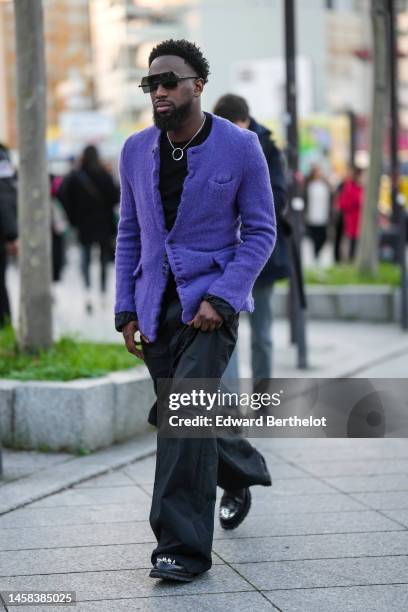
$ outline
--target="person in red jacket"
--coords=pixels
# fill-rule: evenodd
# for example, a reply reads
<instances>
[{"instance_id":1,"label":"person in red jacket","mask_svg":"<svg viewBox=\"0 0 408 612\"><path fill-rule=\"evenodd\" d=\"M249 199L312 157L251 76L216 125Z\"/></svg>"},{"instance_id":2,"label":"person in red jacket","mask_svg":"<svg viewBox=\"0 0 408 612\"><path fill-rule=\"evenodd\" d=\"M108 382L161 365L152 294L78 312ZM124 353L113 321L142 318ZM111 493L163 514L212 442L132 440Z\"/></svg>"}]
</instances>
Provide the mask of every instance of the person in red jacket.
<instances>
[{"instance_id":1,"label":"person in red jacket","mask_svg":"<svg viewBox=\"0 0 408 612\"><path fill-rule=\"evenodd\" d=\"M359 168L355 168L352 173L351 177L345 181L342 189L338 197L338 205L344 216L344 232L349 241L349 259L351 262L354 258L357 244L360 233L360 225L364 194L363 180L363 170Z\"/></svg>"}]
</instances>

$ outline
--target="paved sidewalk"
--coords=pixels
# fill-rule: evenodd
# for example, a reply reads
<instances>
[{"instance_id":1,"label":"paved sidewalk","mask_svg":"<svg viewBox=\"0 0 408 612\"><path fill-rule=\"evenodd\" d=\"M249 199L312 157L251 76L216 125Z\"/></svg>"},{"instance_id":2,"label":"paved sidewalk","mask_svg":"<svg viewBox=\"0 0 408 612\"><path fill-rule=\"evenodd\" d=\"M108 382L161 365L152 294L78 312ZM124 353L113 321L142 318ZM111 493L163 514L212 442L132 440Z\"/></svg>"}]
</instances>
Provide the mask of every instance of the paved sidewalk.
<instances>
[{"instance_id":1,"label":"paved sidewalk","mask_svg":"<svg viewBox=\"0 0 408 612\"><path fill-rule=\"evenodd\" d=\"M154 470L154 457L149 457L0 517L0 590L75 590L78 598L77 610L92 611L172 610L189 611L239 609L258 611L278 609L286 612L349 611L356 612L406 610L408 597L408 443L399 439L355 440L336 439L264 440L256 441L265 454L273 476L273 488L255 487L253 508L245 522L235 532L225 532L216 524L214 546L214 565L210 572L188 585L165 584L148 578L153 539L148 520ZM39 607L19 607L28 612ZM61 608L43 607L50 612Z\"/></svg>"},{"instance_id":2,"label":"paved sidewalk","mask_svg":"<svg viewBox=\"0 0 408 612\"><path fill-rule=\"evenodd\" d=\"M174 610L180 611L279 610L286 612L392 612L408 609L408 439L260 439L253 442L265 453L273 480L272 488L253 487L253 506L247 520L234 532L224 532L216 523L212 570L189 585L163 584L148 577L153 539L148 520L154 473L154 455L138 460L134 442L81 458L59 455L5 453L6 483L0 486L0 504L13 491L47 482L48 490L40 500L0 516L0 590L75 590L79 602L73 610L103 612ZM275 376L333 377L350 375L365 377L407 377L408 337L394 325L369 325L350 323L312 322L307 329L310 341L310 369L304 373L295 369L295 349L287 344L287 323L281 321L275 325ZM78 328L89 338L122 340L113 329L110 310L99 309L94 317L85 319L81 308L64 302L65 288L60 295L57 325L59 333ZM241 327L241 376L249 376L248 348L248 327L244 317ZM50 495L53 486L64 488L64 479L74 472L78 475L77 485ZM21 611L61 612L62 607L18 607ZM151 451L151 442L144 440L145 455ZM89 478L96 466L103 475Z\"/></svg>"},{"instance_id":3,"label":"paved sidewalk","mask_svg":"<svg viewBox=\"0 0 408 612\"><path fill-rule=\"evenodd\" d=\"M130 455L126 465L47 497L0 517L0 590L75 590L79 601L75 609L81 611L156 611L164 608L184 612L248 609L252 611L279 610L286 612L387 612L408 609L408 440L401 439L257 439L255 443L265 454L273 479L272 488L253 487L253 508L246 520L235 532L224 532L217 523L215 529L213 569L189 585L165 584L149 579L150 555L154 542L148 520L154 473L154 456L135 462ZM358 376L392 376L404 363L404 346L402 355L385 359L376 366L386 335L366 352L366 366L360 361ZM96 453L77 462L99 462ZM61 608L43 607L43 611L58 612ZM41 607L19 607L30 612ZM392 352L395 343L389 342L386 348ZM114 449L120 462L121 448Z\"/></svg>"}]
</instances>

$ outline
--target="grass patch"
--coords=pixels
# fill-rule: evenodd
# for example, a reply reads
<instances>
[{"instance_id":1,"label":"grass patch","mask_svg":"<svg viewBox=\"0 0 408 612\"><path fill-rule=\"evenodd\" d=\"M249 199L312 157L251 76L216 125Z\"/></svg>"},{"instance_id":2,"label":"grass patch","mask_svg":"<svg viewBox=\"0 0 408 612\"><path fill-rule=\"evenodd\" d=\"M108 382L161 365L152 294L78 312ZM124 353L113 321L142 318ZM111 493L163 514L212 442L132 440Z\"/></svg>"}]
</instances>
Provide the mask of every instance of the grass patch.
<instances>
[{"instance_id":1,"label":"grass patch","mask_svg":"<svg viewBox=\"0 0 408 612\"><path fill-rule=\"evenodd\" d=\"M397 265L388 263L380 263L378 269L378 273L374 276L363 274L359 274L355 266L342 264L323 269L309 268L305 269L305 284L316 285L388 285L397 288L400 284L400 270Z\"/></svg>"},{"instance_id":2,"label":"grass patch","mask_svg":"<svg viewBox=\"0 0 408 612\"><path fill-rule=\"evenodd\" d=\"M14 331L10 325L0 330L0 378L5 378L21 380L50 380L67 381L79 378L89 378L101 376L110 372L134 367L142 363L139 359L127 352L124 344L98 343L78 340L74 337L66 336L57 341L51 349L41 351L35 354L28 354L19 352Z\"/></svg>"}]
</instances>

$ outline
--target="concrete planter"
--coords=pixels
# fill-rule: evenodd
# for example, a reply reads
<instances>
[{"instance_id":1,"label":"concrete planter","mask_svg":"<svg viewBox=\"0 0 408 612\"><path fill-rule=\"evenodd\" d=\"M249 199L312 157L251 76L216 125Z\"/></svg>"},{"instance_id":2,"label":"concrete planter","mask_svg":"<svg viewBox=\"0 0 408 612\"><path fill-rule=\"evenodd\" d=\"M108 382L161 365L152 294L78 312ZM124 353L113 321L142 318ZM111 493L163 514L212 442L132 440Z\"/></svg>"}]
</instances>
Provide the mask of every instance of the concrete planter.
<instances>
[{"instance_id":1,"label":"concrete planter","mask_svg":"<svg viewBox=\"0 0 408 612\"><path fill-rule=\"evenodd\" d=\"M131 370L112 373L98 379L80 379L68 382L40 381L25 382L6 380L0 381L0 429L3 445L25 449L34 449L45 446L51 450L66 450L73 452L83 449L94 450L108 446L114 443L123 441L148 429L147 416L155 398L152 382L145 367L141 366Z\"/></svg>"},{"instance_id":2,"label":"concrete planter","mask_svg":"<svg viewBox=\"0 0 408 612\"><path fill-rule=\"evenodd\" d=\"M147 416L155 398L152 382L144 365L131 370L116 372L97 379L84 379L67 382L22 382L0 379L0 438L6 446L33 450L43 445L52 450L67 450L75 452L81 449L95 450L127 439L148 430ZM381 322L397 321L399 316L399 291L387 286L307 286L308 308L307 313L308 319L329 319ZM287 287L276 287L274 291L274 313L276 317L287 316Z\"/></svg>"},{"instance_id":3,"label":"concrete planter","mask_svg":"<svg viewBox=\"0 0 408 612\"><path fill-rule=\"evenodd\" d=\"M381 322L391 322L397 320L398 306L398 290L388 286L373 285L359 286L352 285L344 286L308 286L306 287L307 301L307 315L309 319L327 319ZM278 317L285 317L287 312L287 287L277 287L274 291L274 314Z\"/></svg>"}]
</instances>

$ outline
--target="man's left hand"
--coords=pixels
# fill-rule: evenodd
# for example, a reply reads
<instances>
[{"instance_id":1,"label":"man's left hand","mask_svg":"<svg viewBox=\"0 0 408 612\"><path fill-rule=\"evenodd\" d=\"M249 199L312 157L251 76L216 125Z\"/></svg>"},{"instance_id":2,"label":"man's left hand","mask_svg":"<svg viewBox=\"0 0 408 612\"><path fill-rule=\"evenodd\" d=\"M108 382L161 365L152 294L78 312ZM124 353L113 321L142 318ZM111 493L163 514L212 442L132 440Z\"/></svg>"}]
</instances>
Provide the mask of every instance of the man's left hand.
<instances>
[{"instance_id":1,"label":"man's left hand","mask_svg":"<svg viewBox=\"0 0 408 612\"><path fill-rule=\"evenodd\" d=\"M197 329L199 329L204 332L208 331L211 332L215 330L220 328L223 322L223 319L211 305L208 301L203 300L200 305L199 309L195 316L191 321L186 324L190 326L193 325Z\"/></svg>"}]
</instances>

